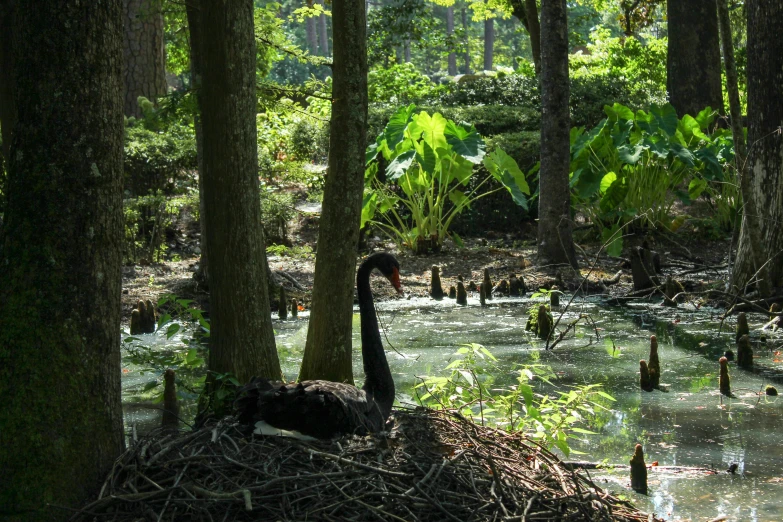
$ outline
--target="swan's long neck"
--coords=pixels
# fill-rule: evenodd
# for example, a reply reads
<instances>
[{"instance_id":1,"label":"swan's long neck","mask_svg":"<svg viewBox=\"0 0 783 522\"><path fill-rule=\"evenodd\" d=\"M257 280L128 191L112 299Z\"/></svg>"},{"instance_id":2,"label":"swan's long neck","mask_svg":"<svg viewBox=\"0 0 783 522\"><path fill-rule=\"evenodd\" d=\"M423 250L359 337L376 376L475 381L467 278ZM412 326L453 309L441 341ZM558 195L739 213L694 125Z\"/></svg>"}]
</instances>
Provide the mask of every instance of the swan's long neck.
<instances>
[{"instance_id":1,"label":"swan's long neck","mask_svg":"<svg viewBox=\"0 0 783 522\"><path fill-rule=\"evenodd\" d=\"M360 309L361 335L363 365L366 378L363 389L372 394L383 415L387 416L391 410L395 395L394 384L381 339L369 281L374 265L366 262L360 266L357 276L357 289Z\"/></svg>"}]
</instances>

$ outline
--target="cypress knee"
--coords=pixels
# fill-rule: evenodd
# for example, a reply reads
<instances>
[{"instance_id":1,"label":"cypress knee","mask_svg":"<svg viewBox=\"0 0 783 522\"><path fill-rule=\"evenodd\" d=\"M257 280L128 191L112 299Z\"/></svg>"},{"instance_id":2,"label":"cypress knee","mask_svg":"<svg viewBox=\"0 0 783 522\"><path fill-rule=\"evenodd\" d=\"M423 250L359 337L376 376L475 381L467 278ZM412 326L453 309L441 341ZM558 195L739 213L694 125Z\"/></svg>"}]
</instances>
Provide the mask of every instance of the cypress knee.
<instances>
[{"instance_id":1,"label":"cypress knee","mask_svg":"<svg viewBox=\"0 0 783 522\"><path fill-rule=\"evenodd\" d=\"M455 287L453 286L451 286L449 290L449 292L448 297L451 299L456 299L457 297L457 291Z\"/></svg>"},{"instance_id":2,"label":"cypress knee","mask_svg":"<svg viewBox=\"0 0 783 522\"><path fill-rule=\"evenodd\" d=\"M488 289L492 289L492 285L489 273L489 269L485 267L484 271L483 282L484 286ZM492 298L491 292L486 292L488 293L484 296L487 300L491 300Z\"/></svg>"},{"instance_id":3,"label":"cypress knee","mask_svg":"<svg viewBox=\"0 0 783 522\"><path fill-rule=\"evenodd\" d=\"M630 462L631 485L632 489L640 493L647 494L647 469L644 460L643 448L641 444L637 444L633 455Z\"/></svg>"},{"instance_id":4,"label":"cypress knee","mask_svg":"<svg viewBox=\"0 0 783 522\"><path fill-rule=\"evenodd\" d=\"M538 337L543 340L548 340L552 334L553 320L551 314L545 305L540 305L538 310L536 326L536 332Z\"/></svg>"},{"instance_id":5,"label":"cypress knee","mask_svg":"<svg viewBox=\"0 0 783 522\"><path fill-rule=\"evenodd\" d=\"M749 368L753 366L753 353L748 335L742 335L737 344L737 366L744 368Z\"/></svg>"},{"instance_id":6,"label":"cypress knee","mask_svg":"<svg viewBox=\"0 0 783 522\"><path fill-rule=\"evenodd\" d=\"M439 266L433 265L431 268L431 284L430 295L433 299L440 300L445 296L441 281L439 270Z\"/></svg>"},{"instance_id":7,"label":"cypress knee","mask_svg":"<svg viewBox=\"0 0 783 522\"><path fill-rule=\"evenodd\" d=\"M298 302L296 298L292 298L291 301L291 317L293 318L297 318L298 316Z\"/></svg>"},{"instance_id":8,"label":"cypress knee","mask_svg":"<svg viewBox=\"0 0 783 522\"><path fill-rule=\"evenodd\" d=\"M515 276L517 275L513 273L509 275L509 295L513 297L518 297L520 296L523 283Z\"/></svg>"},{"instance_id":9,"label":"cypress knee","mask_svg":"<svg viewBox=\"0 0 783 522\"><path fill-rule=\"evenodd\" d=\"M137 335L143 333L141 321L141 312L137 309L133 309L131 316L130 323L130 335Z\"/></svg>"},{"instance_id":10,"label":"cypress knee","mask_svg":"<svg viewBox=\"0 0 783 522\"><path fill-rule=\"evenodd\" d=\"M653 388L650 381L650 376L649 371L646 360L640 360L640 388L644 391L648 392L652 392Z\"/></svg>"},{"instance_id":11,"label":"cypress knee","mask_svg":"<svg viewBox=\"0 0 783 522\"><path fill-rule=\"evenodd\" d=\"M730 379L728 371L728 361L726 357L721 357L719 360L720 367L719 382L719 389L721 394L727 396L731 397L731 392Z\"/></svg>"},{"instance_id":12,"label":"cypress knee","mask_svg":"<svg viewBox=\"0 0 783 522\"><path fill-rule=\"evenodd\" d=\"M179 407L176 394L175 373L172 369L167 369L164 374L164 392L162 424L162 428L173 430L178 430L178 423Z\"/></svg>"},{"instance_id":13,"label":"cypress knee","mask_svg":"<svg viewBox=\"0 0 783 522\"><path fill-rule=\"evenodd\" d=\"M458 305L463 305L463 306L467 305L467 293L464 285L462 281L458 281L456 299Z\"/></svg>"},{"instance_id":14,"label":"cypress knee","mask_svg":"<svg viewBox=\"0 0 783 522\"><path fill-rule=\"evenodd\" d=\"M486 287L483 282L479 287L480 292L480 302L481 306L486 306L486 291L487 291Z\"/></svg>"},{"instance_id":15,"label":"cypress knee","mask_svg":"<svg viewBox=\"0 0 783 522\"><path fill-rule=\"evenodd\" d=\"M560 297L561 293L557 287L553 287L550 293L550 303L551 307L559 307L560 305Z\"/></svg>"},{"instance_id":16,"label":"cypress knee","mask_svg":"<svg viewBox=\"0 0 783 522\"><path fill-rule=\"evenodd\" d=\"M648 367L649 373L650 386L655 389L660 389L660 364L659 362L657 336L651 334L650 339L650 351Z\"/></svg>"}]
</instances>

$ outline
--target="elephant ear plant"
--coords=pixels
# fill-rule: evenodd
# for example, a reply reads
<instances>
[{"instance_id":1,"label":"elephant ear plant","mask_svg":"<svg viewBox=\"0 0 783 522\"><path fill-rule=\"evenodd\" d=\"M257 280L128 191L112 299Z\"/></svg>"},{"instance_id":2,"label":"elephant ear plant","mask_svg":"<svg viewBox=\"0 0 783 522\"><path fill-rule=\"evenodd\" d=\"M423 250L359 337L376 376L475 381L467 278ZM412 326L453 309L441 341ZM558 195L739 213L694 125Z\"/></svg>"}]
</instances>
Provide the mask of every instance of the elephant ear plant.
<instances>
[{"instance_id":1,"label":"elephant ear plant","mask_svg":"<svg viewBox=\"0 0 783 522\"><path fill-rule=\"evenodd\" d=\"M362 228L369 222L377 225L398 243L418 253L436 252L440 250L443 240L450 235L448 229L456 216L478 199L501 190L508 190L515 202L526 209L529 188L524 175L515 161L499 148L486 154L484 141L472 125L446 120L439 112L431 115L424 111L415 114L415 104L397 110L384 130L367 150L366 186L362 214ZM482 164L486 171L483 176L476 174ZM450 234L457 244L462 243L456 234Z\"/></svg>"}]
</instances>

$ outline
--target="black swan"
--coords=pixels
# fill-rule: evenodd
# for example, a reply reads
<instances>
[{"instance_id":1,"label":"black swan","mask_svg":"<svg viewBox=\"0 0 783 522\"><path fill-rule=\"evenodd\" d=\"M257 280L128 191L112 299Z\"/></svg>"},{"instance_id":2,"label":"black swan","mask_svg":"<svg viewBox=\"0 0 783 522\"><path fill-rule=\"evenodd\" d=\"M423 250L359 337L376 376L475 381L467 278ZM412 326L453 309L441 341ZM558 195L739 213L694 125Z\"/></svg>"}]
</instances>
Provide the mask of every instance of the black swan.
<instances>
[{"instance_id":1,"label":"black swan","mask_svg":"<svg viewBox=\"0 0 783 522\"><path fill-rule=\"evenodd\" d=\"M357 273L357 288L360 312L362 355L366 381L361 389L349 384L319 380L304 381L297 383L271 382L263 378L256 378L239 390L235 404L240 422L250 424L260 421L278 430L294 431L314 438L327 439L343 434L364 434L383 430L394 400L395 388L380 336L370 285L370 274L376 268L387 278L398 292L402 292L399 277L399 265L395 257L387 253L377 253L368 257L360 266Z\"/></svg>"}]
</instances>

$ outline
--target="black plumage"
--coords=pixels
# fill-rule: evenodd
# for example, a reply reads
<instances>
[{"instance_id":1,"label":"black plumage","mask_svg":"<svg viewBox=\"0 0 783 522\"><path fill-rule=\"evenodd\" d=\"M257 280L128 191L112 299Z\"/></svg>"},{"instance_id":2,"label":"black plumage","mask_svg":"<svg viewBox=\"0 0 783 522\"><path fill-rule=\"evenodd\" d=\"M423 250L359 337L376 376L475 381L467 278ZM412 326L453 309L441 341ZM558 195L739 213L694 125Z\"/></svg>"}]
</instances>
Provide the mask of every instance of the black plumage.
<instances>
[{"instance_id":1,"label":"black plumage","mask_svg":"<svg viewBox=\"0 0 783 522\"><path fill-rule=\"evenodd\" d=\"M357 289L359 301L361 329L362 355L366 381L361 389L348 384L321 380L304 381L299 383L284 383L255 378L239 391L235 405L240 421L247 424L263 421L277 429L300 432L305 435L323 439L351 433L362 434L382 431L394 400L394 385L380 336L369 280L371 272L376 268L400 291L399 264L393 256L387 253L377 253L368 257L361 265L357 274Z\"/></svg>"}]
</instances>

